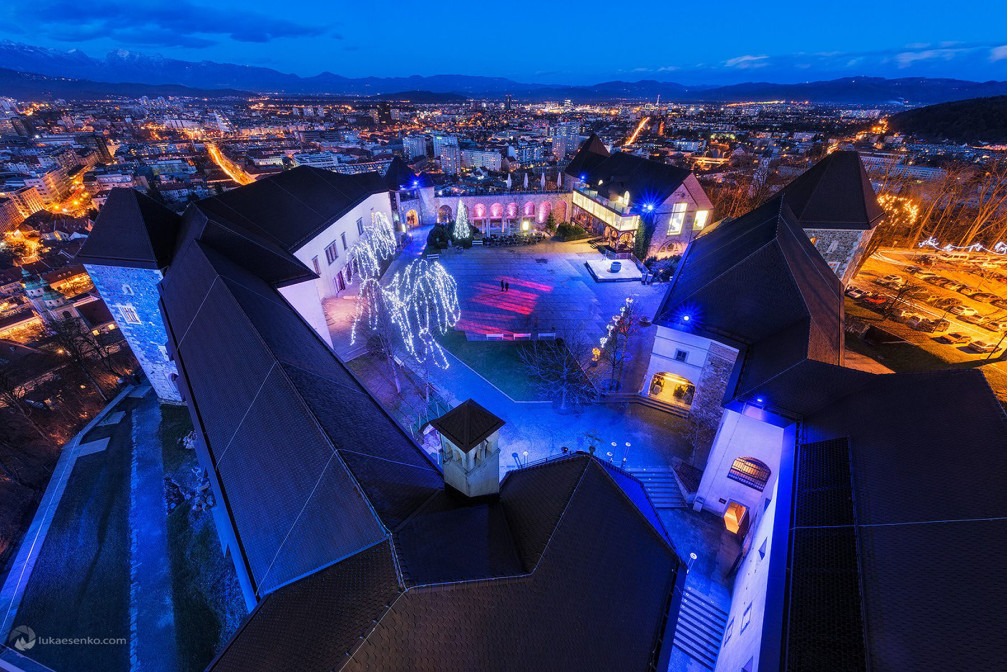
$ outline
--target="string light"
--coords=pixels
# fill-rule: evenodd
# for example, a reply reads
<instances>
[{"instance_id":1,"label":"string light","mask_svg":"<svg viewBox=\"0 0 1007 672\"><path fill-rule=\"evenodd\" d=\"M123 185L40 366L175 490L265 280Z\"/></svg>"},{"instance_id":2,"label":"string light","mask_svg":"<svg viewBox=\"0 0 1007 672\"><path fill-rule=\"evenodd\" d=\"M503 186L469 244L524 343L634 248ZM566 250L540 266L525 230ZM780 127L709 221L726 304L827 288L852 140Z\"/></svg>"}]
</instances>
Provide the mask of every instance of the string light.
<instances>
[{"instance_id":1,"label":"string light","mask_svg":"<svg viewBox=\"0 0 1007 672\"><path fill-rule=\"evenodd\" d=\"M457 241L466 240L471 237L471 229L469 225L467 209L461 199L459 199L456 218L452 233L452 237Z\"/></svg>"},{"instance_id":2,"label":"string light","mask_svg":"<svg viewBox=\"0 0 1007 672\"><path fill-rule=\"evenodd\" d=\"M439 262L430 262L425 259L415 259L394 275L385 292L392 318L398 329L407 352L420 363L431 360L436 366L447 369L448 363L445 352L435 338L453 328L460 319L460 308L458 300L456 281Z\"/></svg>"},{"instance_id":3,"label":"string light","mask_svg":"<svg viewBox=\"0 0 1007 672\"><path fill-rule=\"evenodd\" d=\"M931 247L940 251L949 252L959 250L964 250L970 252L983 252L1000 255L1007 255L1007 242L999 242L994 245L992 249L984 246L982 244L976 243L965 246L956 246L948 244L942 246L935 238L932 237L919 243L919 247Z\"/></svg>"}]
</instances>

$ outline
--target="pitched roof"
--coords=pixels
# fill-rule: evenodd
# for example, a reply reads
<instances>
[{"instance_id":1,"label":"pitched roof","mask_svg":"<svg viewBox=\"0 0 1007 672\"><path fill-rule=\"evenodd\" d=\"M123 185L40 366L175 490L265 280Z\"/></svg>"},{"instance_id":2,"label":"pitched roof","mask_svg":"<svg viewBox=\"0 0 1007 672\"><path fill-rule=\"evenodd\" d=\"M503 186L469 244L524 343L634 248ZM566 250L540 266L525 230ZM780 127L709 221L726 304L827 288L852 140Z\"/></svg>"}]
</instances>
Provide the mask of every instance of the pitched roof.
<instances>
[{"instance_id":1,"label":"pitched roof","mask_svg":"<svg viewBox=\"0 0 1007 672\"><path fill-rule=\"evenodd\" d=\"M587 172L610 155L610 153L601 140L595 133L591 133L587 140L582 144L577 153L564 170L565 173L578 179Z\"/></svg>"},{"instance_id":2,"label":"pitched roof","mask_svg":"<svg viewBox=\"0 0 1007 672\"><path fill-rule=\"evenodd\" d=\"M387 192L389 187L379 173L366 173L346 175L308 166L301 166L296 168L263 178L252 183L200 201L196 204L208 217L245 226L251 225L257 231L266 233L288 252L293 252L336 220L371 195Z\"/></svg>"},{"instance_id":3,"label":"pitched roof","mask_svg":"<svg viewBox=\"0 0 1007 672\"><path fill-rule=\"evenodd\" d=\"M470 398L440 417L433 420L429 423L459 448L467 452L478 445L505 424L503 420L497 417Z\"/></svg>"},{"instance_id":4,"label":"pitched roof","mask_svg":"<svg viewBox=\"0 0 1007 672\"><path fill-rule=\"evenodd\" d=\"M803 228L867 230L872 229L881 221L885 214L878 201L858 152L854 151L837 151L828 155L773 196L771 200L784 198Z\"/></svg>"},{"instance_id":5,"label":"pitched roof","mask_svg":"<svg viewBox=\"0 0 1007 672\"><path fill-rule=\"evenodd\" d=\"M671 328L696 333L744 350L736 365L735 386L727 391L728 398L748 398L773 381L785 391L793 388L777 377L808 361L837 364L842 362L843 338L842 322L843 308L842 287L785 204L773 200L743 216L707 230L689 245L658 313L657 322Z\"/></svg>"},{"instance_id":6,"label":"pitched roof","mask_svg":"<svg viewBox=\"0 0 1007 672\"><path fill-rule=\"evenodd\" d=\"M403 159L399 156L395 156L385 172L384 178L389 189L396 190L429 185L429 178L424 174L417 175Z\"/></svg>"},{"instance_id":7,"label":"pitched roof","mask_svg":"<svg viewBox=\"0 0 1007 672\"><path fill-rule=\"evenodd\" d=\"M109 192L108 198L99 213L92 230L75 259L77 263L157 269L165 268L170 261L181 220L177 214L138 191L126 188L115 188Z\"/></svg>"},{"instance_id":8,"label":"pitched roof","mask_svg":"<svg viewBox=\"0 0 1007 672\"><path fill-rule=\"evenodd\" d=\"M614 200L629 192L634 203L647 203L658 204L664 202L692 173L688 170L624 152L609 154L606 149L602 155L599 150L604 150L596 136L592 136L597 143L588 140L565 170L566 173L584 181L587 185Z\"/></svg>"},{"instance_id":9,"label":"pitched roof","mask_svg":"<svg viewBox=\"0 0 1007 672\"><path fill-rule=\"evenodd\" d=\"M997 628L1007 589L1002 573L1002 559L1007 551L1007 491L1001 486L1007 475L1007 417L980 370L957 370L872 376L871 383L804 419L805 442L797 452L794 509L777 511L776 524L789 528L793 550L787 570L792 579L779 587L788 591L789 617L784 616L782 648L789 661L805 669L863 669L868 660L875 669L1002 669L1007 667L1007 647Z\"/></svg>"},{"instance_id":10,"label":"pitched roof","mask_svg":"<svg viewBox=\"0 0 1007 672\"><path fill-rule=\"evenodd\" d=\"M275 660L276 637L303 638L304 645L284 652L282 666L306 670L445 670L452 669L647 670L671 639L660 642L667 614L675 606L674 585L683 566L672 548L641 513L596 458L581 454L510 473L503 482L499 502L460 507L445 495L433 500L402 528L391 551L385 543L362 552L380 573L351 558L267 596L211 667L216 672L262 667L261 661ZM391 555L397 551L404 582L395 584Z\"/></svg>"}]
</instances>

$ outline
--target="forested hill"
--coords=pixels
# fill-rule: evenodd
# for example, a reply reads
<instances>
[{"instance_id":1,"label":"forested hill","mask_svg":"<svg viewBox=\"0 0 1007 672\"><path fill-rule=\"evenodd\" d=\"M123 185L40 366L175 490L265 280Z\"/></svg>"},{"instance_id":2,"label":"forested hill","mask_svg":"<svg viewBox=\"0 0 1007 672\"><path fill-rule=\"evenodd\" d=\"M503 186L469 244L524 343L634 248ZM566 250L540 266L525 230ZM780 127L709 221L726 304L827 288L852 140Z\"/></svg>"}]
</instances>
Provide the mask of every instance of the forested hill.
<instances>
[{"instance_id":1,"label":"forested hill","mask_svg":"<svg viewBox=\"0 0 1007 672\"><path fill-rule=\"evenodd\" d=\"M890 128L909 135L923 138L973 144L1007 144L1007 96L977 98L937 104L910 110L894 115L889 121Z\"/></svg>"}]
</instances>

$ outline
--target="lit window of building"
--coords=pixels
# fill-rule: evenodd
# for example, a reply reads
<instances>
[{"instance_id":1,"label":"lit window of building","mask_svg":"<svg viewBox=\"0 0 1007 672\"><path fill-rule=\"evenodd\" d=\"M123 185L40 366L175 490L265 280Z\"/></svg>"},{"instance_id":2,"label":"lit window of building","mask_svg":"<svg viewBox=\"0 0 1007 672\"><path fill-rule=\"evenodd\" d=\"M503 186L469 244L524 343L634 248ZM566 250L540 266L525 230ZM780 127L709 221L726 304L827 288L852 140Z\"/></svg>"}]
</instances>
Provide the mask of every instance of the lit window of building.
<instances>
[{"instance_id":1,"label":"lit window of building","mask_svg":"<svg viewBox=\"0 0 1007 672\"><path fill-rule=\"evenodd\" d=\"M120 305L118 309L124 321L130 324L141 324L141 321L134 307L130 305Z\"/></svg>"},{"instance_id":2,"label":"lit window of building","mask_svg":"<svg viewBox=\"0 0 1007 672\"><path fill-rule=\"evenodd\" d=\"M708 223L709 215L709 210L698 210L695 215L694 224L694 229L698 230L703 228Z\"/></svg>"},{"instance_id":3,"label":"lit window of building","mask_svg":"<svg viewBox=\"0 0 1007 672\"><path fill-rule=\"evenodd\" d=\"M669 222L668 231L668 235L676 235L682 232L686 214L687 204L686 202L680 202L673 205L672 213Z\"/></svg>"}]
</instances>

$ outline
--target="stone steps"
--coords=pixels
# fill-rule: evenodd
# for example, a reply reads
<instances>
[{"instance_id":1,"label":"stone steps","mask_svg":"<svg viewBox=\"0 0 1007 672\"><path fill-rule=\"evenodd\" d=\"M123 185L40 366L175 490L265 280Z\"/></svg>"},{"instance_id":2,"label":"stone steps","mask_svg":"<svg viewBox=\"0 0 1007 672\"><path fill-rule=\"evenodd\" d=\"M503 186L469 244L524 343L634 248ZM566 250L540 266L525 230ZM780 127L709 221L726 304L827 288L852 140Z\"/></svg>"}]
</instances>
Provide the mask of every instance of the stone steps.
<instances>
[{"instance_id":1,"label":"stone steps","mask_svg":"<svg viewBox=\"0 0 1007 672\"><path fill-rule=\"evenodd\" d=\"M641 482L654 505L658 509L685 508L687 504L673 472L670 468L631 468L626 470Z\"/></svg>"},{"instance_id":2,"label":"stone steps","mask_svg":"<svg viewBox=\"0 0 1007 672\"><path fill-rule=\"evenodd\" d=\"M726 626L728 614L692 589L686 588L680 608L673 644L698 663L710 670L714 669Z\"/></svg>"}]
</instances>

